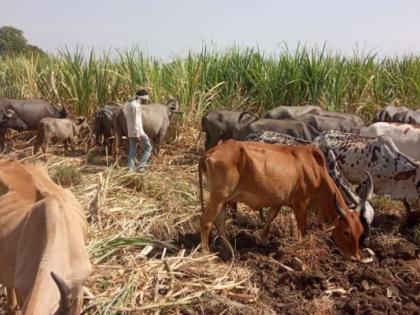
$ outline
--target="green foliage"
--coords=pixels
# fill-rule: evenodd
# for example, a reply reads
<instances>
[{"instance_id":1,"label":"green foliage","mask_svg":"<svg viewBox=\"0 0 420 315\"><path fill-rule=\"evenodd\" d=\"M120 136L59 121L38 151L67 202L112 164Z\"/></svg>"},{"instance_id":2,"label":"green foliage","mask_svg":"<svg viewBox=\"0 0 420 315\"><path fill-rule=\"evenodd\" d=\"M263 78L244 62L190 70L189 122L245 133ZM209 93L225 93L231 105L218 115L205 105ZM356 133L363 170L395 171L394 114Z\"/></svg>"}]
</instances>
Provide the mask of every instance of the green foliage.
<instances>
[{"instance_id":1,"label":"green foliage","mask_svg":"<svg viewBox=\"0 0 420 315\"><path fill-rule=\"evenodd\" d=\"M82 181L81 175L79 169L76 167L72 165L61 165L56 168L54 173L52 176L53 181L58 184L62 186L67 187L79 185Z\"/></svg>"},{"instance_id":2,"label":"green foliage","mask_svg":"<svg viewBox=\"0 0 420 315\"><path fill-rule=\"evenodd\" d=\"M26 55L43 55L45 54L42 50L35 46L28 44L27 41L23 35L23 31L20 30L11 26L4 26L0 28L0 56L13 55L25 54Z\"/></svg>"},{"instance_id":3,"label":"green foliage","mask_svg":"<svg viewBox=\"0 0 420 315\"><path fill-rule=\"evenodd\" d=\"M347 56L329 51L326 47L309 49L302 45L292 52L286 47L276 56L267 56L253 48L240 49L236 47L221 52L209 49L205 45L200 53L190 53L185 57L174 56L168 63L146 56L137 46L130 50L104 53L98 57L93 51L88 54L79 49L72 53L66 50L55 56L11 56L0 58L0 97L28 98L43 97L54 103L60 102L71 106L77 115L90 115L99 107L111 102L122 102L131 97L136 89L141 86L150 88L153 100L164 101L174 96L179 100L186 118L193 119L214 108L229 108L250 110L261 113L279 105L297 105L307 103L317 104L329 110L344 111L354 111L360 107L363 118L368 119L376 109L387 104L403 105L414 107L420 104L420 57L411 55L382 59L372 53Z\"/></svg>"}]
</instances>

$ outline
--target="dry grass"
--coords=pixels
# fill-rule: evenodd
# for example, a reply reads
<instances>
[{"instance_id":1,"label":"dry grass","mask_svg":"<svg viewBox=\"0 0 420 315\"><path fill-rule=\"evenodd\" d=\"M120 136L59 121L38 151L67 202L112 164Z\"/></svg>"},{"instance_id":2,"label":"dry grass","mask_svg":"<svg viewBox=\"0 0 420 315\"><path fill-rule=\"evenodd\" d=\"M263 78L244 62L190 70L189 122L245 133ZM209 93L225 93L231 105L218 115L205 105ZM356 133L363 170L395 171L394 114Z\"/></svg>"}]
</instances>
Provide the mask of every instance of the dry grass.
<instances>
[{"instance_id":1,"label":"dry grass","mask_svg":"<svg viewBox=\"0 0 420 315\"><path fill-rule=\"evenodd\" d=\"M68 187L78 185L81 183L81 175L78 169L78 168L73 165L59 165L54 171L54 172L51 176L52 180L58 184L64 187Z\"/></svg>"}]
</instances>

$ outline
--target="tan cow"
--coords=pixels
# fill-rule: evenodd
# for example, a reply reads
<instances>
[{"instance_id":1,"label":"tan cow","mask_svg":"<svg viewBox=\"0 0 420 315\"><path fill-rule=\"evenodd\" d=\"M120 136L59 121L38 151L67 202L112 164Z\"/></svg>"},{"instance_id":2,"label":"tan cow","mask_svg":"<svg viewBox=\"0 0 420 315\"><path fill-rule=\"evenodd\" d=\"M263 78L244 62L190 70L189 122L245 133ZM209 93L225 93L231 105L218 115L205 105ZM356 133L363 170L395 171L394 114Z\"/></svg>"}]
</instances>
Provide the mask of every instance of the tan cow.
<instances>
[{"instance_id":1,"label":"tan cow","mask_svg":"<svg viewBox=\"0 0 420 315\"><path fill-rule=\"evenodd\" d=\"M60 314L73 315L80 314L83 300L82 284L91 272L91 267L85 245L87 230L86 219L80 205L71 192L63 189L52 182L46 170L37 165L10 160L0 160L0 283L8 288L8 293L15 291L18 305L23 315L41 315Z\"/></svg>"},{"instance_id":2,"label":"tan cow","mask_svg":"<svg viewBox=\"0 0 420 315\"><path fill-rule=\"evenodd\" d=\"M252 142L240 142L229 140L207 151L200 161L199 166L200 197L203 210L201 218L201 244L204 251L208 251L208 236L214 220L222 237L227 238L224 216L224 208L228 202L241 202L255 210L267 207L271 208L267 222L262 231L263 240L267 238L270 226L282 206L288 206L293 208L299 229L302 235L306 235L306 209L317 209L318 214L324 221L333 225L332 234L336 243L346 258L354 257L359 259L359 252L358 241L363 231L358 212L349 211L339 190L329 175L322 152L314 146L297 146L293 147ZM202 181L202 172L206 175L210 195L207 208L204 208Z\"/></svg>"}]
</instances>

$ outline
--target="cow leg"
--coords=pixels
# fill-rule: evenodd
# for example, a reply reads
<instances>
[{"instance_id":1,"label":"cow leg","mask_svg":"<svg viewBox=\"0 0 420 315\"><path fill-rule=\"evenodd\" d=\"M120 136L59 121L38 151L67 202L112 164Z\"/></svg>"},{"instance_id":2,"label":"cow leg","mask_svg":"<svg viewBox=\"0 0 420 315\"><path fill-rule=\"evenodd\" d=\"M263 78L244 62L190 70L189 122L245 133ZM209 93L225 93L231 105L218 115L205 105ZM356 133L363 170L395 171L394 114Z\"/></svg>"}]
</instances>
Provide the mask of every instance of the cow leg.
<instances>
[{"instance_id":1,"label":"cow leg","mask_svg":"<svg viewBox=\"0 0 420 315\"><path fill-rule=\"evenodd\" d=\"M235 221L237 218L237 211L238 213L237 206L237 202L229 202L227 203L226 204L226 208L228 208L230 212L230 214Z\"/></svg>"},{"instance_id":2,"label":"cow leg","mask_svg":"<svg viewBox=\"0 0 420 315\"><path fill-rule=\"evenodd\" d=\"M47 138L43 140L42 147L43 153L46 154L47 152L48 147L49 143L49 139Z\"/></svg>"},{"instance_id":3,"label":"cow leg","mask_svg":"<svg viewBox=\"0 0 420 315\"><path fill-rule=\"evenodd\" d=\"M116 163L119 158L119 148L121 141L122 136L120 132L118 132L120 131L116 132L113 144L113 155L114 163Z\"/></svg>"},{"instance_id":4,"label":"cow leg","mask_svg":"<svg viewBox=\"0 0 420 315\"><path fill-rule=\"evenodd\" d=\"M402 201L404 205L407 215L408 216L410 216L411 212L411 206L406 198L405 197Z\"/></svg>"},{"instance_id":5,"label":"cow leg","mask_svg":"<svg viewBox=\"0 0 420 315\"><path fill-rule=\"evenodd\" d=\"M38 151L41 144L40 142L41 142L39 138L37 137L34 143L33 152L33 154L36 154Z\"/></svg>"},{"instance_id":6,"label":"cow leg","mask_svg":"<svg viewBox=\"0 0 420 315\"><path fill-rule=\"evenodd\" d=\"M407 216L406 222L406 226L409 227L413 227L416 225L418 217L419 219L420 217L420 211L413 211L411 210L411 206L407 199L405 197L402 201L406 210L406 218Z\"/></svg>"},{"instance_id":7,"label":"cow leg","mask_svg":"<svg viewBox=\"0 0 420 315\"><path fill-rule=\"evenodd\" d=\"M160 132L154 140L153 138L153 147L154 145L153 150L154 154L157 156L160 150L160 145L162 140L161 137Z\"/></svg>"},{"instance_id":8,"label":"cow leg","mask_svg":"<svg viewBox=\"0 0 420 315\"><path fill-rule=\"evenodd\" d=\"M297 223L298 228L302 237L306 236L307 232L307 219L306 210L307 204L306 202L302 202L297 204L292 208L294 209L294 213Z\"/></svg>"},{"instance_id":9,"label":"cow leg","mask_svg":"<svg viewBox=\"0 0 420 315\"><path fill-rule=\"evenodd\" d=\"M104 145L108 150L108 154L113 154L113 147L114 139L116 138L111 138L111 137L104 140Z\"/></svg>"},{"instance_id":10,"label":"cow leg","mask_svg":"<svg viewBox=\"0 0 420 315\"><path fill-rule=\"evenodd\" d=\"M204 147L206 152L210 147L211 140L210 135L209 133L205 132L205 142Z\"/></svg>"},{"instance_id":11,"label":"cow leg","mask_svg":"<svg viewBox=\"0 0 420 315\"><path fill-rule=\"evenodd\" d=\"M68 139L65 139L64 142L64 155L67 155L68 153Z\"/></svg>"},{"instance_id":12,"label":"cow leg","mask_svg":"<svg viewBox=\"0 0 420 315\"><path fill-rule=\"evenodd\" d=\"M6 288L7 294L7 302L8 314L16 314L18 306L17 300L15 292L16 291L12 288Z\"/></svg>"},{"instance_id":13,"label":"cow leg","mask_svg":"<svg viewBox=\"0 0 420 315\"><path fill-rule=\"evenodd\" d=\"M201 245L203 252L209 252L209 235L212 225L214 221L218 216L222 209L224 205L225 204L218 202L213 201L215 200L209 200L208 205L203 212L201 216L200 222L201 232Z\"/></svg>"},{"instance_id":14,"label":"cow leg","mask_svg":"<svg viewBox=\"0 0 420 315\"><path fill-rule=\"evenodd\" d=\"M76 141L77 143L77 137L76 139L74 138L70 138L69 141L73 155L75 151Z\"/></svg>"},{"instance_id":15,"label":"cow leg","mask_svg":"<svg viewBox=\"0 0 420 315\"><path fill-rule=\"evenodd\" d=\"M221 210L214 223L220 235L225 243L228 247L231 247L228 237L227 233L226 222L226 205L228 204L224 204Z\"/></svg>"},{"instance_id":16,"label":"cow leg","mask_svg":"<svg viewBox=\"0 0 420 315\"><path fill-rule=\"evenodd\" d=\"M263 243L267 243L268 239L269 230L272 223L277 216L281 208L282 207L276 207L278 208L271 207L270 210L266 223L261 232L261 239Z\"/></svg>"}]
</instances>

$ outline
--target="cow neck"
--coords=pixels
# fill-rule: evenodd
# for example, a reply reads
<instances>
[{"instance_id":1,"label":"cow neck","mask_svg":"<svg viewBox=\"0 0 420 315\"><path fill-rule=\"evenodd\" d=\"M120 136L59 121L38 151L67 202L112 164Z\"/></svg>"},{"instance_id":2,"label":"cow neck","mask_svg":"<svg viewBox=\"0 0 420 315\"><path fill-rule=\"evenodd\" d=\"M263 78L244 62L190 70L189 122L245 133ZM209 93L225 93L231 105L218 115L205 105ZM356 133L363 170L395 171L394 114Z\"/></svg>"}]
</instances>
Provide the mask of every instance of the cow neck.
<instances>
[{"instance_id":1,"label":"cow neck","mask_svg":"<svg viewBox=\"0 0 420 315\"><path fill-rule=\"evenodd\" d=\"M341 193L333 181L328 175L327 179L322 182L321 189L321 200L319 200L321 208L323 209L323 216L326 223L330 223L335 222L339 215L336 208L335 198L337 198L337 203L343 210L347 212L348 210L347 206L345 202Z\"/></svg>"}]
</instances>

